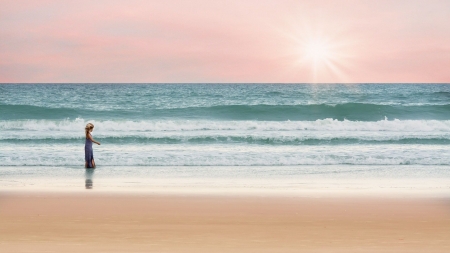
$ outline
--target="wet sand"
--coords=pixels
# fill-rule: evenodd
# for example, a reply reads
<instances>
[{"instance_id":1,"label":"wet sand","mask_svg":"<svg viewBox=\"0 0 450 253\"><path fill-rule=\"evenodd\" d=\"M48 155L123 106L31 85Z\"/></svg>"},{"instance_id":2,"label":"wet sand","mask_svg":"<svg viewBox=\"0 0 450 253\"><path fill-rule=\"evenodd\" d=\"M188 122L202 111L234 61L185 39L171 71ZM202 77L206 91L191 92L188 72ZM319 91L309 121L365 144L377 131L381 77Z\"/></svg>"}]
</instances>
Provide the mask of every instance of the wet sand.
<instances>
[{"instance_id":1,"label":"wet sand","mask_svg":"<svg viewBox=\"0 0 450 253\"><path fill-rule=\"evenodd\" d=\"M7 252L450 252L450 200L444 198L422 199L417 198L351 197L328 197L261 196L163 195L104 193L69 193L21 192L8 193L2 192L0 196L0 252Z\"/></svg>"}]
</instances>

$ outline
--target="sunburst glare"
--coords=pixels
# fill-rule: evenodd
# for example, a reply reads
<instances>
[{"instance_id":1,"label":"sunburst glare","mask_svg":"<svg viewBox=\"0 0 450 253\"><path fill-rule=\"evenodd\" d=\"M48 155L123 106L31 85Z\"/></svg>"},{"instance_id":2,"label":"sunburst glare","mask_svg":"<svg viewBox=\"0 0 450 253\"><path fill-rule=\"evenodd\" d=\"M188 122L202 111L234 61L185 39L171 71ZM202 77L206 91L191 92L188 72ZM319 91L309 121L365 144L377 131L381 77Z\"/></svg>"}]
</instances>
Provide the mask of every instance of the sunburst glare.
<instances>
[{"instance_id":1,"label":"sunburst glare","mask_svg":"<svg viewBox=\"0 0 450 253\"><path fill-rule=\"evenodd\" d=\"M352 60L355 56L354 46L357 41L345 35L343 31L333 26L325 26L327 25L316 26L304 25L289 29L278 29L288 39L290 46L284 48L286 57L291 59L291 68L289 68L290 75L298 76L301 79L308 79L313 83L334 81L335 82L348 82L348 70L352 68Z\"/></svg>"},{"instance_id":2,"label":"sunburst glare","mask_svg":"<svg viewBox=\"0 0 450 253\"><path fill-rule=\"evenodd\" d=\"M310 69L312 77L312 81L315 82L326 79L325 77L332 76L342 81L345 81L345 75L342 71L342 67L348 64L348 54L343 46L342 42L330 38L325 36L317 36L312 35L302 40L299 46L300 48L300 62L302 66Z\"/></svg>"},{"instance_id":3,"label":"sunburst glare","mask_svg":"<svg viewBox=\"0 0 450 253\"><path fill-rule=\"evenodd\" d=\"M305 47L305 56L311 59L315 62L323 61L327 59L330 55L330 48L328 44L326 42L318 40L311 40Z\"/></svg>"}]
</instances>

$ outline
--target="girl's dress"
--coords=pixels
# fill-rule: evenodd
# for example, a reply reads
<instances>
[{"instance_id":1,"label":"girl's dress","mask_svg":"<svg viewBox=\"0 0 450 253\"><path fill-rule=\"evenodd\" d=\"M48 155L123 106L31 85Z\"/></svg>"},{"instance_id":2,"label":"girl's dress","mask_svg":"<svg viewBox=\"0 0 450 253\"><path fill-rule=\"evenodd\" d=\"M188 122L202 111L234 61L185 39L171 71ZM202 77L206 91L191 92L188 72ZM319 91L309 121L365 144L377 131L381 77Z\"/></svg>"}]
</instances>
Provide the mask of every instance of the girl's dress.
<instances>
[{"instance_id":1,"label":"girl's dress","mask_svg":"<svg viewBox=\"0 0 450 253\"><path fill-rule=\"evenodd\" d=\"M91 140L87 138L86 137L85 148L85 160L87 164L87 168L93 168L92 163L93 158L94 160L93 153L93 144ZM91 137L92 139L92 134Z\"/></svg>"}]
</instances>

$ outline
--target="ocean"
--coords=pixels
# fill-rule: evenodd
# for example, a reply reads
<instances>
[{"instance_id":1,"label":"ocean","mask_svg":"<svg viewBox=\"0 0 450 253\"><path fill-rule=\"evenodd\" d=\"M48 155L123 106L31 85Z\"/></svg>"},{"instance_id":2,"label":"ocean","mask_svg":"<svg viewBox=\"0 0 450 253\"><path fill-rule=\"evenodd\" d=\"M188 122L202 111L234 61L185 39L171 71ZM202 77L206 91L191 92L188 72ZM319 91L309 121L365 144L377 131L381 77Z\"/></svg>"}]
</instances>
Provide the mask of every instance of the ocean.
<instances>
[{"instance_id":1,"label":"ocean","mask_svg":"<svg viewBox=\"0 0 450 253\"><path fill-rule=\"evenodd\" d=\"M129 173L156 173L160 176L171 175L176 177L185 175L238 178L244 175L253 178L292 177L315 174L330 178L352 175L403 177L423 177L450 178L450 85L446 84L1 84L0 89L0 174L32 173L40 170L44 175L48 168L58 168L59 174L74 173L72 169L84 169L84 127L89 122L96 125L92 136L102 144L94 147L94 156L98 169L116 173L118 168Z\"/></svg>"}]
</instances>

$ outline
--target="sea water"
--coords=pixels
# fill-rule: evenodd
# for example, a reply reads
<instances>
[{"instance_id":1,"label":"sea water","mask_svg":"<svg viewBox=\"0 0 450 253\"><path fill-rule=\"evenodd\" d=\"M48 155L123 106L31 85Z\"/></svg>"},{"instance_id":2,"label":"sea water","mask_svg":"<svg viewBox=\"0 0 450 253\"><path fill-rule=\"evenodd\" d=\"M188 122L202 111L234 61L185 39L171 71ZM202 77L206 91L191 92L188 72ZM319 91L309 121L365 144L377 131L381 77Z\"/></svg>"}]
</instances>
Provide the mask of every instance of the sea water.
<instances>
[{"instance_id":1,"label":"sea water","mask_svg":"<svg viewBox=\"0 0 450 253\"><path fill-rule=\"evenodd\" d=\"M0 174L32 173L40 168L68 168L59 172L63 174L84 166L84 128L87 123L95 124L93 136L102 146L94 145L94 155L97 166L112 174L119 167L131 174L143 174L162 177L188 174L199 179L206 174L218 178L289 178L315 174L330 178L338 178L343 175L381 175L398 178L419 177L450 178L450 85L446 84L1 84L0 89Z\"/></svg>"}]
</instances>

